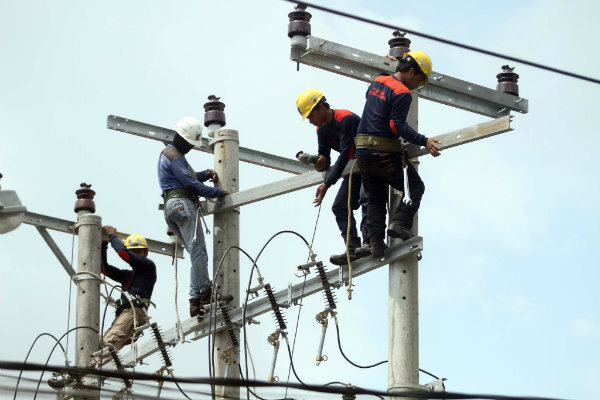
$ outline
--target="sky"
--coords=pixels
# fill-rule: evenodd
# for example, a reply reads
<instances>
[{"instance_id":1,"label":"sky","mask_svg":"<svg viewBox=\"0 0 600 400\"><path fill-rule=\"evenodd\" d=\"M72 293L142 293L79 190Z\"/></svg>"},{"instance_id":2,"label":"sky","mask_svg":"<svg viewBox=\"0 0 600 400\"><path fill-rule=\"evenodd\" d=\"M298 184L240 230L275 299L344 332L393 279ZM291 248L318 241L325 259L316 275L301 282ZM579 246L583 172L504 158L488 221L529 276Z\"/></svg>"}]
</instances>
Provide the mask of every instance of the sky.
<instances>
[{"instance_id":1,"label":"sky","mask_svg":"<svg viewBox=\"0 0 600 400\"><path fill-rule=\"evenodd\" d=\"M106 116L115 115L169 128L188 114L202 120L207 96L215 93L226 104L227 128L238 130L242 146L291 158L299 151L317 152L315 129L299 119L294 100L304 88L320 88L334 108L345 108L361 115L367 84L301 64L299 72L289 58L288 17L294 5L280 0L238 1L109 1L97 2L0 0L0 166L2 190L15 190L29 211L74 221L75 192L81 182L92 183L98 216L122 232L137 232L149 238L167 241L155 168L162 143L106 129ZM589 400L598 398L600 366L600 264L597 259L600 153L594 113L600 86L509 61L519 75L520 94L529 100L529 114L515 114L511 132L444 151L440 158L422 157L419 170L426 187L419 215L419 233L424 239L423 259L419 264L419 299L420 367L445 379L448 391ZM336 0L317 3L358 15L597 78L600 3L590 1L507 1L493 7L479 2L415 2ZM22 361L35 337L44 331L60 337L68 328L69 277L33 226L25 225L0 237L1 360ZM342 344L347 355L358 364L373 363L387 358L387 266L356 279L351 302L342 288L337 294ZM328 330L324 351L329 361L314 365L320 329L313 316L325 307L321 296L311 296L301 309L294 362L302 381L313 383L339 381L384 391L387 386L387 366L361 371L344 362L337 348L334 329ZM315 187L242 207L240 217L240 245L254 257L269 237L282 229L294 230L311 240L318 211L312 204ZM435 71L494 89L504 61L409 35L411 48L428 51ZM392 31L310 9L314 36L385 56ZM261 257L261 272L277 291L302 281L293 274L306 257L306 246L290 235L277 238ZM419 101L419 131L429 137L487 121L486 117L423 100ZM159 270L150 317L165 330L175 325L175 272L168 256L151 255ZM321 261L344 249L331 209L337 185L326 194L313 245ZM209 376L205 340L172 348L176 376ZM248 330L257 379L267 379L272 349L265 339L277 328L266 314ZM286 178L289 174L244 163L240 165L240 191ZM187 315L188 257L178 263L178 307L181 315ZM44 363L53 344L45 337L33 349L30 361ZM214 167L211 154L193 152L187 158L197 170ZM72 258L72 235L50 231L67 258ZM159 355L154 355L136 370L152 373L161 366ZM275 373L285 382L289 363L281 352ZM284 311L293 337L299 306ZM241 256L241 285L246 286L251 264ZM113 252L108 255L112 265L126 267ZM60 365L65 359L56 353L50 361ZM212 255L212 235L207 235L207 247ZM421 385L432 380L421 374Z\"/></svg>"}]
</instances>

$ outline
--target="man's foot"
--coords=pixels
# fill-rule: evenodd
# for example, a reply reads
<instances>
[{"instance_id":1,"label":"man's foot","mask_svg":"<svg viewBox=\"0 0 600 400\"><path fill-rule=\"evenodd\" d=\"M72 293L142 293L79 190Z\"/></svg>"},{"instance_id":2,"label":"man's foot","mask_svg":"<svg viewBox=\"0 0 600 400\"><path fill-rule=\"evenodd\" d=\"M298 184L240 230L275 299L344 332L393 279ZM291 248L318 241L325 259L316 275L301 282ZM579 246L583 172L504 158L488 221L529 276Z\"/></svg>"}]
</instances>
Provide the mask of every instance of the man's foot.
<instances>
[{"instance_id":1,"label":"man's foot","mask_svg":"<svg viewBox=\"0 0 600 400\"><path fill-rule=\"evenodd\" d=\"M366 257L372 254L371 253L370 241L368 240L364 242L362 246L355 249L355 254L357 258L358 259Z\"/></svg>"},{"instance_id":2,"label":"man's foot","mask_svg":"<svg viewBox=\"0 0 600 400\"><path fill-rule=\"evenodd\" d=\"M407 227L396 221L392 221L388 227L387 232L387 236L394 238L399 238L403 240L407 240L415 236L412 232L410 228Z\"/></svg>"},{"instance_id":3,"label":"man's foot","mask_svg":"<svg viewBox=\"0 0 600 400\"><path fill-rule=\"evenodd\" d=\"M75 381L73 377L63 375L59 375L53 374L53 375L47 382L50 387L56 390L59 390L64 388L71 384Z\"/></svg>"},{"instance_id":4,"label":"man's foot","mask_svg":"<svg viewBox=\"0 0 600 400\"><path fill-rule=\"evenodd\" d=\"M373 258L380 259L383 257L385 249L387 248L387 246L384 242L383 239L371 238L370 241L371 255L372 253Z\"/></svg>"},{"instance_id":5,"label":"man's foot","mask_svg":"<svg viewBox=\"0 0 600 400\"><path fill-rule=\"evenodd\" d=\"M330 256L330 262L335 265L347 265L348 261L346 252L339 254ZM349 252L350 258L351 263L359 258L355 255L355 250L350 250Z\"/></svg>"},{"instance_id":6,"label":"man's foot","mask_svg":"<svg viewBox=\"0 0 600 400\"><path fill-rule=\"evenodd\" d=\"M200 312L201 311L200 298L191 298L189 299L190 307L190 317L192 317L197 316Z\"/></svg>"}]
</instances>

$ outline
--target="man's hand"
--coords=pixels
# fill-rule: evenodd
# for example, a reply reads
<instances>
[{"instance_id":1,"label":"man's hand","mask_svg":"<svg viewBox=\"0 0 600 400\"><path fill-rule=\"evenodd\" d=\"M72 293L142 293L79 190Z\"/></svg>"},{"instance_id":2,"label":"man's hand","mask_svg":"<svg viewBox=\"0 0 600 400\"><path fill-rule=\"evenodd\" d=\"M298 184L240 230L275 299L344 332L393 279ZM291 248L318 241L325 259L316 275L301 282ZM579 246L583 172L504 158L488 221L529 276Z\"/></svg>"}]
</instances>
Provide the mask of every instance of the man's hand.
<instances>
[{"instance_id":1,"label":"man's hand","mask_svg":"<svg viewBox=\"0 0 600 400\"><path fill-rule=\"evenodd\" d=\"M210 177L209 181L213 183L217 181L218 180L218 176L217 172L211 169L207 169L207 172Z\"/></svg>"},{"instance_id":2,"label":"man's hand","mask_svg":"<svg viewBox=\"0 0 600 400\"><path fill-rule=\"evenodd\" d=\"M426 143L426 147L432 156L436 157L440 155L441 153L440 148L435 144L439 144L440 142L439 140L431 138L429 138Z\"/></svg>"},{"instance_id":3,"label":"man's hand","mask_svg":"<svg viewBox=\"0 0 600 400\"><path fill-rule=\"evenodd\" d=\"M117 232L116 228L112 227L114 226L107 225L102 227L104 231L107 235L116 234Z\"/></svg>"},{"instance_id":4,"label":"man's hand","mask_svg":"<svg viewBox=\"0 0 600 400\"><path fill-rule=\"evenodd\" d=\"M318 187L316 193L314 201L313 199L313 204L317 207L321 205L323 199L328 189L328 186L324 183Z\"/></svg>"},{"instance_id":5,"label":"man's hand","mask_svg":"<svg viewBox=\"0 0 600 400\"><path fill-rule=\"evenodd\" d=\"M227 195L229 195L232 193L227 190L222 190L224 194L224 195L223 197Z\"/></svg>"},{"instance_id":6,"label":"man's hand","mask_svg":"<svg viewBox=\"0 0 600 400\"><path fill-rule=\"evenodd\" d=\"M327 166L327 164L328 162L326 157L320 154L317 160L314 165L315 170L319 171L320 172L324 170Z\"/></svg>"}]
</instances>

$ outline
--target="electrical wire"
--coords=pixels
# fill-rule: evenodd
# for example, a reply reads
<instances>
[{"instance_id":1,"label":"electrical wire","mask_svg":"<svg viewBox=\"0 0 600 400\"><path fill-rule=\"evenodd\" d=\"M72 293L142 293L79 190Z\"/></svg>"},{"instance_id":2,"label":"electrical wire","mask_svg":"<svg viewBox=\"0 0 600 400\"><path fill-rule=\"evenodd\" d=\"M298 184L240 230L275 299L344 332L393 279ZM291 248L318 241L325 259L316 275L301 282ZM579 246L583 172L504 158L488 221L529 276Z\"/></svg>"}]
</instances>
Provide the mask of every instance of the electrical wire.
<instances>
[{"instance_id":1,"label":"electrical wire","mask_svg":"<svg viewBox=\"0 0 600 400\"><path fill-rule=\"evenodd\" d=\"M53 347L45 363L39 378L34 396L34 400L36 399L39 388L45 371L46 371L45 367L47 366L54 351L57 346L58 345L59 345L61 340L71 332L75 330L82 329L89 329L93 331L98 335L98 331L92 327L84 326L79 326L81 327L76 327L72 328L69 330L58 339L56 344Z\"/></svg>"},{"instance_id":2,"label":"electrical wire","mask_svg":"<svg viewBox=\"0 0 600 400\"><path fill-rule=\"evenodd\" d=\"M350 360L345 354L342 348L340 338L340 334L339 327L337 323L337 318L336 320L336 325L335 323L337 333L337 337L338 345L340 351L345 360L352 365L358 368L365 369L375 367L388 362L388 360L380 361L380 362L365 366L357 364Z\"/></svg>"},{"instance_id":3,"label":"electrical wire","mask_svg":"<svg viewBox=\"0 0 600 400\"><path fill-rule=\"evenodd\" d=\"M336 394L377 395L391 397L406 397L426 399L473 399L506 400L561 400L553 398L530 396L516 396L485 394L475 394L455 392L442 392L418 390L416 391L388 392L366 389L357 387L349 388L338 388L331 386L289 383L289 386L296 389L319 393ZM87 368L41 365L43 364L26 364L8 361L0 361L0 369L32 371L48 371L81 375L98 373ZM163 381L207 385L211 383L218 385L236 386L240 387L248 385L249 381L240 379L224 378L176 378L163 377ZM116 371L105 371L103 375L113 378L146 381L155 381L157 377L153 374L137 372L133 373ZM250 381L252 385L259 387L286 387L284 383L261 381ZM84 328L78 327L73 329Z\"/></svg>"},{"instance_id":4,"label":"electrical wire","mask_svg":"<svg viewBox=\"0 0 600 400\"><path fill-rule=\"evenodd\" d=\"M311 3L302 1L299 3L322 11L351 19L386 28L401 31L442 43L468 50L487 55L516 62L533 67L593 83L600 84L600 80L575 73L515 57L483 49L473 46L460 43L447 39L400 27L344 12L325 7ZM292 3L298 3L298 1L288 0L283 0Z\"/></svg>"},{"instance_id":5,"label":"electrical wire","mask_svg":"<svg viewBox=\"0 0 600 400\"><path fill-rule=\"evenodd\" d=\"M62 350L65 355L65 359L67 359L67 354L65 349L59 341L54 335L45 332L38 335L33 342L25 358L24 363L27 363L28 358L36 343L42 336L49 336L55 340L60 346ZM13 400L16 400L17 393L18 391L19 383L21 379L23 370L21 370L18 377L15 388Z\"/></svg>"}]
</instances>

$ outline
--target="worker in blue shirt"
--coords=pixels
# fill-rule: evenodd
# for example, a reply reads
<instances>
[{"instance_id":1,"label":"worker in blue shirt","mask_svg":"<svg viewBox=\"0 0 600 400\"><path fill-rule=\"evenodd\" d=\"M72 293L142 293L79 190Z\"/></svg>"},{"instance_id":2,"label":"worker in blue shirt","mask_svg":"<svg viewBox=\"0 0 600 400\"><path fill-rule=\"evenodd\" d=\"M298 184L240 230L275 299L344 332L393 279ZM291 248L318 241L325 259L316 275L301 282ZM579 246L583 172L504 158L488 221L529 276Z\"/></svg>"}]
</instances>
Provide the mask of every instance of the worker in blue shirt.
<instances>
[{"instance_id":1,"label":"worker in blue shirt","mask_svg":"<svg viewBox=\"0 0 600 400\"><path fill-rule=\"evenodd\" d=\"M400 59L395 73L391 76L382 74L373 81L367 90L364 110L355 140L357 158L368 199L368 213L367 222L373 258L381 258L384 253L386 205L390 186L404 192L404 198L393 212L387 231L388 236L405 240L414 236L412 232L413 219L419 207L425 187L417 171L408 159L400 139L426 147L435 158L440 155L439 141L420 134L408 125L406 119L412 99L411 91L426 83L432 69L430 57L423 51L410 51Z\"/></svg>"},{"instance_id":2,"label":"worker in blue shirt","mask_svg":"<svg viewBox=\"0 0 600 400\"><path fill-rule=\"evenodd\" d=\"M339 152L337 160L326 176L325 181L317 189L314 201L315 206L320 206L327 190L339 180L348 162L353 158L355 150L354 139L360 119L357 115L347 110L339 109L331 109L325 98L324 93L316 89L307 89L298 96L296 102L297 108L303 119L308 119L311 124L317 127L318 151L318 157L314 165L316 171L323 171L331 165L331 149ZM339 229L345 244L347 238L348 222L348 196L350 179L347 175L343 179L333 204L332 209ZM350 217L350 234L348 242L348 254L344 253L330 256L330 263L337 265L345 265L349 256L351 261L361 258L370 254L369 249L361 247L361 241L357 231L356 222L351 212ZM363 205L362 210L361 231L364 241L368 243L366 227L366 197L362 189L361 178L358 168L354 169L352 177L350 200L351 210L359 209L359 205Z\"/></svg>"},{"instance_id":3,"label":"worker in blue shirt","mask_svg":"<svg viewBox=\"0 0 600 400\"><path fill-rule=\"evenodd\" d=\"M158 177L164 204L164 216L169 227L177 236L189 254L191 259L190 290L190 317L202 316L202 307L210 302L212 284L208 272L208 258L202 225L198 220L198 196L209 198L220 198L231 193L216 187L207 186L203 182L216 182L218 178L217 173L212 169L196 172L190 167L185 156L191 149L202 144L202 126L196 118L186 116L175 125L176 134L172 142L161 152L158 163Z\"/></svg>"}]
</instances>

